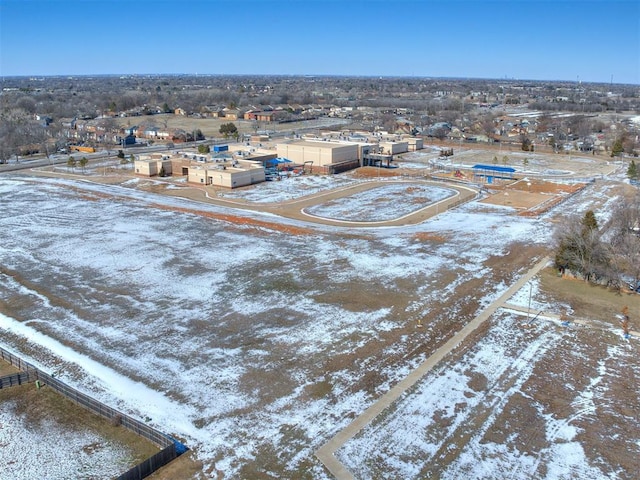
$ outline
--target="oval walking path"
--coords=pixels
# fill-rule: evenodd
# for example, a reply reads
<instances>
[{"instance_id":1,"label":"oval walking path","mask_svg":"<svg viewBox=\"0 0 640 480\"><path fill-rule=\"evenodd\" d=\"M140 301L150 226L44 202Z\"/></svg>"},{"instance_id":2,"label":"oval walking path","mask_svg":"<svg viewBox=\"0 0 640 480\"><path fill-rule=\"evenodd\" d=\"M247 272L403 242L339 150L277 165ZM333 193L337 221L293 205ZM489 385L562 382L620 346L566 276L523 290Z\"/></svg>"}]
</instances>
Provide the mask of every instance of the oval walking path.
<instances>
[{"instance_id":1,"label":"oval walking path","mask_svg":"<svg viewBox=\"0 0 640 480\"><path fill-rule=\"evenodd\" d=\"M185 195L184 192L174 190L168 193L172 195L187 197L202 201L198 194L193 195L193 192L203 192L206 201L213 204L222 205L248 210L269 212L284 217L324 225L344 227L381 227L413 225L421 223L438 214L477 198L479 189L465 185L447 182L439 182L415 178L398 180L379 180L365 181L320 192L294 199L277 202L273 204L260 204L246 201L221 198L214 194L210 194L210 187L194 188L191 195ZM343 220L307 214L304 209L320 204L353 195L361 192L394 184L417 184L423 184L453 190L455 194L396 218L378 221L357 221Z\"/></svg>"},{"instance_id":2,"label":"oval walking path","mask_svg":"<svg viewBox=\"0 0 640 480\"><path fill-rule=\"evenodd\" d=\"M270 213L281 217L320 225L355 228L402 226L419 224L441 213L477 198L479 190L478 186L461 184L456 182L431 180L418 177L408 177L401 179L386 179L359 181L349 185L330 189L297 198L269 203L261 203L240 199L230 199L219 196L220 188L211 186L201 186L197 184L190 184L180 188L164 190L158 194L191 200L197 202L249 211ZM429 204L399 217L378 221L350 221L312 215L305 212L307 208L353 195L358 193L392 184L414 184L417 183L454 190L454 195ZM109 185L115 184L123 188L133 188L121 185L122 181L141 177L116 175L107 177L95 176L86 177L62 171L52 171L34 168L29 171L39 176L70 178L84 182ZM153 178L157 182L175 186L169 182L161 182L156 178Z\"/></svg>"},{"instance_id":3,"label":"oval walking path","mask_svg":"<svg viewBox=\"0 0 640 480\"><path fill-rule=\"evenodd\" d=\"M548 264L551 258L545 257L536 264L524 275L519 279L497 299L421 364L406 377L387 392L342 430L316 451L316 456L326 467L337 480L354 480L354 475L335 457L335 452L373 420L401 396L405 392L419 381L449 353L469 335L494 314L496 310L500 307L532 278Z\"/></svg>"}]
</instances>

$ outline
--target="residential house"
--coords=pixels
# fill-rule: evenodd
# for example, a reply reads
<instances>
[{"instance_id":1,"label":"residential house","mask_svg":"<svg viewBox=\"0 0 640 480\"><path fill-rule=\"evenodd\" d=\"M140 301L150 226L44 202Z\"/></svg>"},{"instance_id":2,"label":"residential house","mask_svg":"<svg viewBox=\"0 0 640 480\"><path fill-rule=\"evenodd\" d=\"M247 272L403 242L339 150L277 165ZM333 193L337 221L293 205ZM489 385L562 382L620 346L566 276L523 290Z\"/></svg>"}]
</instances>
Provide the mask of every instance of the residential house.
<instances>
[{"instance_id":1,"label":"residential house","mask_svg":"<svg viewBox=\"0 0 640 480\"><path fill-rule=\"evenodd\" d=\"M138 130L138 126L130 126L124 129L124 133L128 136L132 135L136 135L136 134Z\"/></svg>"},{"instance_id":2,"label":"residential house","mask_svg":"<svg viewBox=\"0 0 640 480\"><path fill-rule=\"evenodd\" d=\"M237 121L238 119L242 117L243 114L237 109L233 109L225 108L223 109L224 117L228 120L233 121Z\"/></svg>"},{"instance_id":3,"label":"residential house","mask_svg":"<svg viewBox=\"0 0 640 480\"><path fill-rule=\"evenodd\" d=\"M60 120L60 124L61 124L63 128L72 129L76 130L77 118L73 117L75 118L61 118Z\"/></svg>"},{"instance_id":4,"label":"residential house","mask_svg":"<svg viewBox=\"0 0 640 480\"><path fill-rule=\"evenodd\" d=\"M47 127L52 123L53 119L50 117L46 115L35 114L34 116L35 120L37 120L41 126L46 127Z\"/></svg>"},{"instance_id":5,"label":"residential house","mask_svg":"<svg viewBox=\"0 0 640 480\"><path fill-rule=\"evenodd\" d=\"M244 120L253 120L268 123L276 121L284 116L284 112L282 111L270 110L272 111L249 111L244 114Z\"/></svg>"}]
</instances>

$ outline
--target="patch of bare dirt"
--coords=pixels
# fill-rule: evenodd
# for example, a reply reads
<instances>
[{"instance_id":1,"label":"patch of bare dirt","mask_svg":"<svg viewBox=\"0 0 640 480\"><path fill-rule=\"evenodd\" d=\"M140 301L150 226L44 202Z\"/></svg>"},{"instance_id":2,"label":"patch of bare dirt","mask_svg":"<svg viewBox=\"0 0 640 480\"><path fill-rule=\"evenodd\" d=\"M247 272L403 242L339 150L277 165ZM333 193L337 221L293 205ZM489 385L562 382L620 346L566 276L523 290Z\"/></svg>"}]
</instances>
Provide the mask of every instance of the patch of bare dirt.
<instances>
[{"instance_id":1,"label":"patch of bare dirt","mask_svg":"<svg viewBox=\"0 0 640 480\"><path fill-rule=\"evenodd\" d=\"M565 337L562 345L550 351L537 365L534 374L523 387L529 398L524 398L520 408L532 403L537 404L542 411L560 420L559 428L570 426L577 428L577 437L591 462L596 465L618 466L618 478L633 480L640 468L637 422L637 413L640 409L640 400L637 393L640 365L637 354L620 356L611 354L611 348L635 349L635 347L622 345L620 337L604 332L595 333L587 329L581 329ZM581 397L580 392L585 392L587 396ZM562 435L560 430L555 434Z\"/></svg>"},{"instance_id":2,"label":"patch of bare dirt","mask_svg":"<svg viewBox=\"0 0 640 480\"><path fill-rule=\"evenodd\" d=\"M11 374L19 373L18 369L12 365L4 361L0 361L0 376L13 375Z\"/></svg>"},{"instance_id":3,"label":"patch of bare dirt","mask_svg":"<svg viewBox=\"0 0 640 480\"><path fill-rule=\"evenodd\" d=\"M533 179L526 182L520 180L507 184L496 184L490 186L492 194L480 202L483 203L513 207L519 210L519 215L528 216L538 216L548 211L559 204L569 196L585 188L588 185L583 183L567 184L561 184L537 179Z\"/></svg>"},{"instance_id":4,"label":"patch of bare dirt","mask_svg":"<svg viewBox=\"0 0 640 480\"><path fill-rule=\"evenodd\" d=\"M443 235L432 232L417 232L412 237L415 241L431 243L432 242L439 243L443 243L447 241L447 237L443 236Z\"/></svg>"},{"instance_id":5,"label":"patch of bare dirt","mask_svg":"<svg viewBox=\"0 0 640 480\"><path fill-rule=\"evenodd\" d=\"M356 169L352 171L351 175L356 178L376 178L381 177L385 178L390 177L396 177L400 175L404 175L409 173L407 169L397 168L386 168L382 167L365 166Z\"/></svg>"},{"instance_id":6,"label":"patch of bare dirt","mask_svg":"<svg viewBox=\"0 0 640 480\"><path fill-rule=\"evenodd\" d=\"M312 230L300 227L290 225L286 225L274 222L268 222L241 216L226 214L219 214L200 210L159 204L155 204L150 207L162 210L168 210L197 215L223 221L237 225L248 226L285 233L292 235L308 235L314 233Z\"/></svg>"}]
</instances>

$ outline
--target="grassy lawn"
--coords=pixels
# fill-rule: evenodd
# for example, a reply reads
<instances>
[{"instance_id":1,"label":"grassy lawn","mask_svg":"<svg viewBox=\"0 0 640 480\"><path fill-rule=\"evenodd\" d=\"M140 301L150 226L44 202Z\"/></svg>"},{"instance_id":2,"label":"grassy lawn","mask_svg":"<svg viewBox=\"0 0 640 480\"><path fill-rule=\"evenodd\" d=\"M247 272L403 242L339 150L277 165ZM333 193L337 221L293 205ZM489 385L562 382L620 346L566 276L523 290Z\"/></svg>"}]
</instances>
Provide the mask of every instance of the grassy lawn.
<instances>
[{"instance_id":1,"label":"grassy lawn","mask_svg":"<svg viewBox=\"0 0 640 480\"><path fill-rule=\"evenodd\" d=\"M117 119L118 123L124 127L139 125L154 125L161 128L178 128L189 132L200 129L206 137L221 137L219 130L221 125L227 123L234 123L237 127L240 134L254 134L257 126L260 130L279 131L295 131L301 129L314 127L317 123L313 121L303 121L287 123L271 123L261 122L258 126L255 122L247 120L231 120L224 118L196 118L185 116L170 114L163 114L121 118Z\"/></svg>"},{"instance_id":2,"label":"grassy lawn","mask_svg":"<svg viewBox=\"0 0 640 480\"><path fill-rule=\"evenodd\" d=\"M13 374L19 372L19 370L15 367L8 363L0 360L0 376L4 376Z\"/></svg>"},{"instance_id":3,"label":"grassy lawn","mask_svg":"<svg viewBox=\"0 0 640 480\"><path fill-rule=\"evenodd\" d=\"M623 307L628 305L631 326L631 330L638 330L640 326L640 293L618 292L603 286L593 285L579 279L565 278L559 277L554 268L546 268L541 274L541 289L548 297L565 302L571 306L574 316L582 318L592 319L618 325L620 320L615 316L621 313Z\"/></svg>"}]
</instances>

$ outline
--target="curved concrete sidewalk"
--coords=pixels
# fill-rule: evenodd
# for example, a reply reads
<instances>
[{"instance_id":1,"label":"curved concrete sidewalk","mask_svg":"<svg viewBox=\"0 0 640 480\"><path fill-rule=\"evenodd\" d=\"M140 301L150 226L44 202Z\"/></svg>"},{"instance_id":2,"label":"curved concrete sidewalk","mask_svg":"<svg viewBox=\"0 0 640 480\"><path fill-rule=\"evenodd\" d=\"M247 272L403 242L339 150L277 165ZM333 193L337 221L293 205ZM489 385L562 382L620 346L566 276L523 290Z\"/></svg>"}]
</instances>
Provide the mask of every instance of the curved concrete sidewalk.
<instances>
[{"instance_id":1,"label":"curved concrete sidewalk","mask_svg":"<svg viewBox=\"0 0 640 480\"><path fill-rule=\"evenodd\" d=\"M257 203L239 199L234 200L218 196L212 186L189 185L184 188L163 191L159 194L225 207L249 211L270 213L281 217L319 225L354 228L393 227L419 224L438 214L474 199L478 196L478 189L470 186L415 177L408 177L400 179L369 180L318 192L298 198L271 203ZM421 183L455 190L456 194L399 217L380 221L347 221L310 215L304 212L304 209L321 203L346 197L364 191L391 184L392 183ZM116 177L104 177L96 176L86 177L66 172L55 172L34 169L30 170L38 176L71 178L85 182L110 185Z\"/></svg>"},{"instance_id":2,"label":"curved concrete sidewalk","mask_svg":"<svg viewBox=\"0 0 640 480\"><path fill-rule=\"evenodd\" d=\"M501 307L523 315L527 315L531 323L534 319L539 320L552 321L558 324L562 324L563 320L560 314L542 311L538 312L534 309L529 309L526 307L506 303ZM566 318L567 325L580 325L589 328L605 331L615 330L614 325L604 325L600 322L591 319L581 318L576 318L574 315ZM628 333L630 337L640 338L640 332L638 331L630 330ZM622 326L618 327L622 332Z\"/></svg>"},{"instance_id":3,"label":"curved concrete sidewalk","mask_svg":"<svg viewBox=\"0 0 640 480\"><path fill-rule=\"evenodd\" d=\"M458 205L476 199L479 190L468 186L443 182L438 182L416 178L402 179L372 180L319 192L299 198L278 202L274 205L253 203L245 201L231 200L210 195L206 188L200 189L194 187L194 192L204 192L205 201L209 203L254 211L269 212L286 218L308 222L321 225L356 228L401 226L419 224ZM394 184L407 184L420 183L454 190L456 194L409 213L400 217L378 221L349 221L316 216L306 213L305 209L325 202L349 196L360 192ZM187 197L194 200L203 201L198 195L187 195L177 189L168 193L172 195Z\"/></svg>"},{"instance_id":4,"label":"curved concrete sidewalk","mask_svg":"<svg viewBox=\"0 0 640 480\"><path fill-rule=\"evenodd\" d=\"M490 317L511 297L519 290L533 277L548 264L551 258L545 257L536 264L497 299L442 346L436 350L433 354L401 381L392 388L341 431L315 452L316 456L326 467L337 480L354 480L354 475L335 457L335 452L387 408L407 390L415 384L435 366L453 349Z\"/></svg>"}]
</instances>

